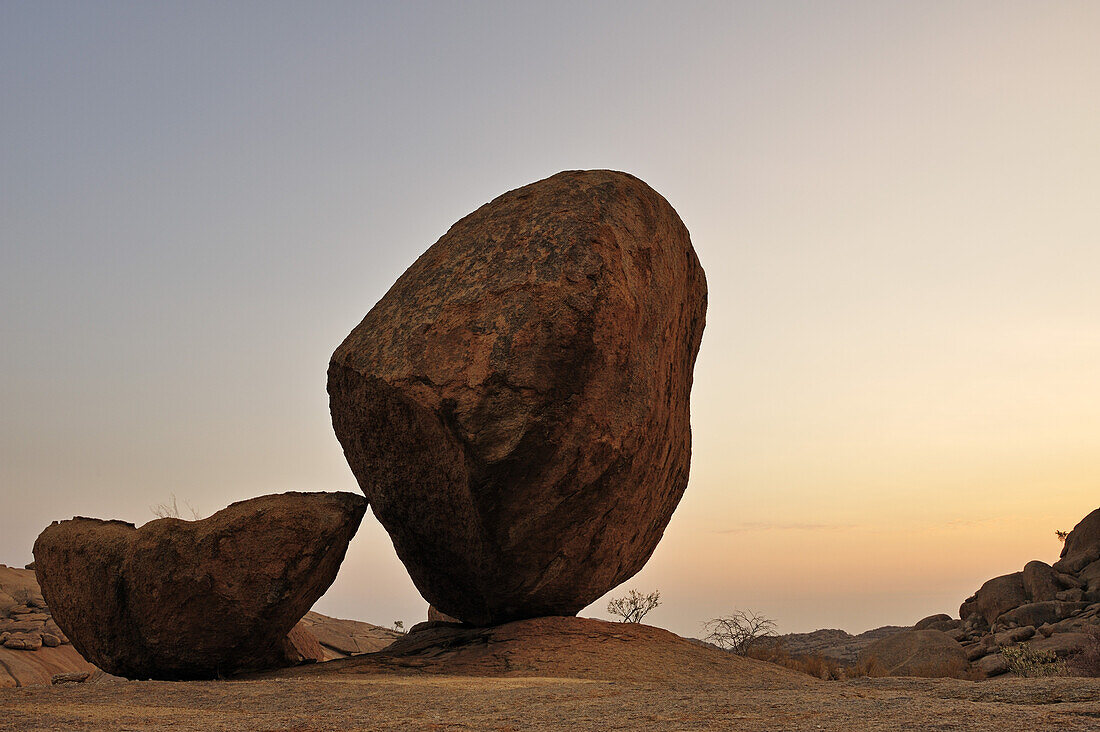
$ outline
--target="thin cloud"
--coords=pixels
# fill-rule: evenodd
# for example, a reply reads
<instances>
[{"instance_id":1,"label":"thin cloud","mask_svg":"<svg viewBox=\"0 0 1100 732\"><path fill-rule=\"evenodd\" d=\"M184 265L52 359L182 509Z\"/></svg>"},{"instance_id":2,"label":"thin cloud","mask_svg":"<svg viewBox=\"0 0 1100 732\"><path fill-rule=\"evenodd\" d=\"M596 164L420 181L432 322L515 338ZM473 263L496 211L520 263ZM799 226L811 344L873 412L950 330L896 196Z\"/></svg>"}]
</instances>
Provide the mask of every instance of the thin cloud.
<instances>
[{"instance_id":1,"label":"thin cloud","mask_svg":"<svg viewBox=\"0 0 1100 732\"><path fill-rule=\"evenodd\" d=\"M829 531L844 530L856 528L855 524L804 523L798 522L779 523L775 522L746 522L724 529L717 530L713 533L724 534L732 534L754 532L779 531Z\"/></svg>"},{"instance_id":2,"label":"thin cloud","mask_svg":"<svg viewBox=\"0 0 1100 732\"><path fill-rule=\"evenodd\" d=\"M993 516L991 517L974 518L960 519L956 519L945 522L943 525L948 528L968 528L980 525L1001 522L1011 518L1007 516Z\"/></svg>"}]
</instances>

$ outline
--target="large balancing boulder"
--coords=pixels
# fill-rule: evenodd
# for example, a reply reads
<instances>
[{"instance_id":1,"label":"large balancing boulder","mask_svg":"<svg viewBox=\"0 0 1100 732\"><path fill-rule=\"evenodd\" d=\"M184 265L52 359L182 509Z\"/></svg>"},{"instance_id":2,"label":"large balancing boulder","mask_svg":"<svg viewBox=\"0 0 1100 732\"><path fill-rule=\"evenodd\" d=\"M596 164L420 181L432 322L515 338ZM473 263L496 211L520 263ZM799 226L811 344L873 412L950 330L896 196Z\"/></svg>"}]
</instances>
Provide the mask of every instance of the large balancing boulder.
<instances>
[{"instance_id":1,"label":"large balancing boulder","mask_svg":"<svg viewBox=\"0 0 1100 732\"><path fill-rule=\"evenodd\" d=\"M568 171L504 194L457 222L401 276L332 355L328 385L333 425L354 474L422 595L440 612L479 626L544 615L572 615L639 571L654 550L687 484L690 453L689 396L706 310L706 280L682 221L666 200L638 178L615 171Z\"/></svg>"},{"instance_id":2,"label":"large balancing boulder","mask_svg":"<svg viewBox=\"0 0 1100 732\"><path fill-rule=\"evenodd\" d=\"M55 620L84 658L110 673L135 679L184 679L205 678L285 664L304 657L302 638L287 635L330 585L366 510L366 501L351 493L286 493L237 502L201 521L160 518L137 528L128 523L79 517L48 526L34 545L37 578Z\"/></svg>"}]
</instances>

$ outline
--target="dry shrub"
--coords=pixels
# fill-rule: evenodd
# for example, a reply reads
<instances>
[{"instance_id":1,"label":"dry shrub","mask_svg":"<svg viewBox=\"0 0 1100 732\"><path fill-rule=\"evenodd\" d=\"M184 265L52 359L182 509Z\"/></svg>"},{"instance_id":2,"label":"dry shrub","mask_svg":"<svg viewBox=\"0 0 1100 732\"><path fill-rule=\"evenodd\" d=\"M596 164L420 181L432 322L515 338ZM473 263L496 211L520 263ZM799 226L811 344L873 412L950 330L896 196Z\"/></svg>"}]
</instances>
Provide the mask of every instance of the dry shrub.
<instances>
[{"instance_id":1,"label":"dry shrub","mask_svg":"<svg viewBox=\"0 0 1100 732\"><path fill-rule=\"evenodd\" d=\"M645 595L631 588L627 596L610 600L607 607L608 613L619 618L619 622L626 623L640 623L644 616L661 604L659 589Z\"/></svg>"},{"instance_id":2,"label":"dry shrub","mask_svg":"<svg viewBox=\"0 0 1100 732\"><path fill-rule=\"evenodd\" d=\"M818 653L791 655L780 638L765 638L752 643L743 654L748 657L777 664L825 680L841 680L863 677L884 677L889 675L888 670L877 657L869 657L852 664L845 665L835 659ZM965 678L973 677L968 663L962 659L953 659L949 661L917 667L910 674L919 677L934 678L938 677Z\"/></svg>"},{"instance_id":3,"label":"dry shrub","mask_svg":"<svg viewBox=\"0 0 1100 732\"><path fill-rule=\"evenodd\" d=\"M882 664L880 660L874 657L864 659L860 660L844 669L848 678L869 677L884 677L888 675L888 669Z\"/></svg>"},{"instance_id":4,"label":"dry shrub","mask_svg":"<svg viewBox=\"0 0 1100 732\"><path fill-rule=\"evenodd\" d=\"M1033 678L1059 675L1063 670L1063 664L1059 663L1055 652L1051 650L1045 651L1034 650L1028 643L1023 643L1014 647L1002 647L1001 653L1007 664L1009 671L1019 676Z\"/></svg>"},{"instance_id":5,"label":"dry shrub","mask_svg":"<svg viewBox=\"0 0 1100 732\"><path fill-rule=\"evenodd\" d=\"M936 661L930 661L926 663L913 665L906 675L924 678L965 678L969 670L969 664L965 658L953 658Z\"/></svg>"},{"instance_id":6,"label":"dry shrub","mask_svg":"<svg viewBox=\"0 0 1100 732\"><path fill-rule=\"evenodd\" d=\"M1089 636L1082 648L1069 656L1066 660L1065 667L1068 674L1076 676L1095 677L1100 677L1100 626L1088 631Z\"/></svg>"},{"instance_id":7,"label":"dry shrub","mask_svg":"<svg viewBox=\"0 0 1100 732\"><path fill-rule=\"evenodd\" d=\"M845 679L844 670L836 660L819 654L811 654L792 656L786 649L782 640L774 638L765 638L757 641L749 645L744 654L748 657L773 663L825 680Z\"/></svg>"},{"instance_id":8,"label":"dry shrub","mask_svg":"<svg viewBox=\"0 0 1100 732\"><path fill-rule=\"evenodd\" d=\"M748 650L755 645L768 642L774 638L775 622L767 616L751 611L735 610L733 613L706 621L703 626L707 633L704 640L726 650L741 655L747 655Z\"/></svg>"}]
</instances>

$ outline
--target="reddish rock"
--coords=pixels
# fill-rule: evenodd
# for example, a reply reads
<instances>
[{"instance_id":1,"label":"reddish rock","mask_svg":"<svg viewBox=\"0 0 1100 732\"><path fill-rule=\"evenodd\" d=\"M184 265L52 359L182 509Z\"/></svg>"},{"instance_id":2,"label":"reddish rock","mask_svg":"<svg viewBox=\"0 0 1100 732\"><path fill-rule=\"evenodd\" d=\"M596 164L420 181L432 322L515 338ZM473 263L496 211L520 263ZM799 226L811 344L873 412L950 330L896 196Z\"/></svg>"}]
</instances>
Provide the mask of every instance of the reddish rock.
<instances>
[{"instance_id":1,"label":"reddish rock","mask_svg":"<svg viewBox=\"0 0 1100 732\"><path fill-rule=\"evenodd\" d=\"M33 571L15 568L0 564L0 617L43 609L46 606Z\"/></svg>"},{"instance_id":2,"label":"reddish rock","mask_svg":"<svg viewBox=\"0 0 1100 732\"><path fill-rule=\"evenodd\" d=\"M1055 571L1055 577L1061 587L1072 589L1084 588L1086 584L1082 580L1072 575L1061 572Z\"/></svg>"},{"instance_id":3,"label":"reddish rock","mask_svg":"<svg viewBox=\"0 0 1100 732\"><path fill-rule=\"evenodd\" d=\"M80 518L53 524L41 533L33 548L38 578L57 624L84 657L110 673L131 678L183 679L205 678L285 663L285 637L318 597L330 586L367 506L361 497L345 493L286 493L235 503L206 519L192 522L166 517L137 528L125 522Z\"/></svg>"},{"instance_id":4,"label":"reddish rock","mask_svg":"<svg viewBox=\"0 0 1100 732\"><path fill-rule=\"evenodd\" d=\"M1028 603L1028 597L1023 584L1022 571L987 580L979 590L960 607L960 616L964 621L973 616L981 617L987 627L1006 611Z\"/></svg>"},{"instance_id":5,"label":"reddish rock","mask_svg":"<svg viewBox=\"0 0 1100 732\"><path fill-rule=\"evenodd\" d=\"M439 622L462 623L458 619L441 612L433 606L429 604L427 615L427 622Z\"/></svg>"},{"instance_id":6,"label":"reddish rock","mask_svg":"<svg viewBox=\"0 0 1100 732\"><path fill-rule=\"evenodd\" d=\"M1058 658L1065 658L1082 649L1089 640L1089 634L1084 632L1066 632L1062 633L1056 633L1048 637L1039 639L1029 644L1033 650L1041 652L1053 651Z\"/></svg>"},{"instance_id":7,"label":"reddish rock","mask_svg":"<svg viewBox=\"0 0 1100 732\"><path fill-rule=\"evenodd\" d=\"M1081 569L1078 575L1087 586L1090 591L1100 589L1100 560L1092 562Z\"/></svg>"},{"instance_id":8,"label":"reddish rock","mask_svg":"<svg viewBox=\"0 0 1100 732\"><path fill-rule=\"evenodd\" d=\"M1026 564L1022 572L1022 580L1026 594L1031 602L1040 602L1054 600L1061 589L1054 571L1050 565L1038 560L1034 560Z\"/></svg>"},{"instance_id":9,"label":"reddish rock","mask_svg":"<svg viewBox=\"0 0 1100 732\"><path fill-rule=\"evenodd\" d=\"M952 619L948 614L938 614L926 617L914 624L911 630L923 630L928 629L937 630L945 632L952 631L959 627L961 621Z\"/></svg>"},{"instance_id":10,"label":"reddish rock","mask_svg":"<svg viewBox=\"0 0 1100 732\"><path fill-rule=\"evenodd\" d=\"M37 633L15 632L7 634L2 646L14 650L20 650L35 651L42 647L42 643L41 634Z\"/></svg>"},{"instance_id":11,"label":"reddish rock","mask_svg":"<svg viewBox=\"0 0 1100 732\"><path fill-rule=\"evenodd\" d=\"M774 664L733 654L641 623L618 623L578 617L539 617L486 628L437 623L416 628L381 652L362 655L328 665L311 665L265 672L265 678L323 678L334 673L346 678L376 673L463 677L564 678L627 682L631 684L674 684L679 693L690 695L700 686L700 678L708 684L721 681L724 695L730 695L730 684L743 683L753 688L774 683L789 691L821 685L821 680ZM607 719L560 717L557 726L581 727L616 727ZM628 720L617 728L654 728L652 721ZM708 727L705 722L693 721L679 727ZM574 711L566 706L564 714Z\"/></svg>"},{"instance_id":12,"label":"reddish rock","mask_svg":"<svg viewBox=\"0 0 1100 732\"><path fill-rule=\"evenodd\" d=\"M71 672L55 674L51 677L51 685L60 685L68 683L83 683L88 680L91 674L86 671L81 672Z\"/></svg>"},{"instance_id":13,"label":"reddish rock","mask_svg":"<svg viewBox=\"0 0 1100 732\"><path fill-rule=\"evenodd\" d=\"M962 677L968 666L967 653L960 644L941 631L927 629L923 630L906 630L875 641L860 652L859 661L864 666L877 667L890 676L947 677Z\"/></svg>"},{"instance_id":14,"label":"reddish rock","mask_svg":"<svg viewBox=\"0 0 1100 732\"><path fill-rule=\"evenodd\" d=\"M1081 602L1065 602L1054 600L1045 602L1029 603L1013 609L1002 614L1001 621L1006 624L1014 624L1018 626L1024 626L1029 625L1038 627L1045 624L1058 622L1079 613L1087 607L1087 603Z\"/></svg>"},{"instance_id":15,"label":"reddish rock","mask_svg":"<svg viewBox=\"0 0 1100 732\"><path fill-rule=\"evenodd\" d=\"M307 629L318 640L324 654L324 661L382 650L404 634L391 629L360 621L329 617L310 610L295 627Z\"/></svg>"},{"instance_id":16,"label":"reddish rock","mask_svg":"<svg viewBox=\"0 0 1100 732\"><path fill-rule=\"evenodd\" d=\"M78 672L97 673L97 669L89 663L70 645L61 645L57 647L42 647L35 651L15 650L0 647L0 688L39 685L48 685L53 675L60 673Z\"/></svg>"},{"instance_id":17,"label":"reddish rock","mask_svg":"<svg viewBox=\"0 0 1100 732\"><path fill-rule=\"evenodd\" d=\"M355 475L421 594L441 612L474 624L498 623L524 617L573 614L640 570L654 550L687 484L690 454L689 393L705 316L707 284L685 227L668 202L636 177L612 171L567 171L505 194L460 220L407 270L332 355L328 385L334 429Z\"/></svg>"},{"instance_id":18,"label":"reddish rock","mask_svg":"<svg viewBox=\"0 0 1100 732\"><path fill-rule=\"evenodd\" d=\"M283 642L283 655L291 666L303 663L320 662L326 660L324 652L318 640L300 620L286 636Z\"/></svg>"},{"instance_id":19,"label":"reddish rock","mask_svg":"<svg viewBox=\"0 0 1100 732\"><path fill-rule=\"evenodd\" d=\"M974 664L974 668L985 677L991 677L1001 675L1008 672L1008 665L1007 661L1001 653L991 653L982 658Z\"/></svg>"},{"instance_id":20,"label":"reddish rock","mask_svg":"<svg viewBox=\"0 0 1100 732\"><path fill-rule=\"evenodd\" d=\"M1063 572L1076 573L1089 564L1100 559L1100 507L1090 513L1076 525L1066 538L1059 560L1053 567L1057 570Z\"/></svg>"}]
</instances>

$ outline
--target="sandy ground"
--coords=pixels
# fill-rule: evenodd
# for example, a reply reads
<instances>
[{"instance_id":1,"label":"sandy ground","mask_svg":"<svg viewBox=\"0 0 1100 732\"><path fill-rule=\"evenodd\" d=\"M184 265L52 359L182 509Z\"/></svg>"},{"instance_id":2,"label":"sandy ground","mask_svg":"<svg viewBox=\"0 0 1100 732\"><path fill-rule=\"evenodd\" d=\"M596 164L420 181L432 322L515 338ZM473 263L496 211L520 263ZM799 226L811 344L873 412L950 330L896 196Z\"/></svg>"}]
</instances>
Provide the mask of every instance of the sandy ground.
<instances>
[{"instance_id":1,"label":"sandy ground","mask_svg":"<svg viewBox=\"0 0 1100 732\"><path fill-rule=\"evenodd\" d=\"M360 730L842 730L846 732L869 730L1100 730L1100 678L998 679L982 682L947 679L861 679L829 683L781 667L699 646L660 629L573 618L524 621L491 629L461 630L438 629L413 635L382 652L227 681L188 682L120 681L78 685L0 689L0 729L7 730L282 730L301 732Z\"/></svg>"},{"instance_id":2,"label":"sandy ground","mask_svg":"<svg viewBox=\"0 0 1100 732\"><path fill-rule=\"evenodd\" d=\"M0 693L0 730L129 730L162 729L208 732L212 730L283 730L306 731L427 729L436 730L618 729L675 730L1100 730L1100 679L1008 679L978 683L952 680L884 679L825 682L788 688L744 682L675 684L551 678L485 678L418 675L196 682L129 682L81 686L8 688Z\"/></svg>"}]
</instances>

